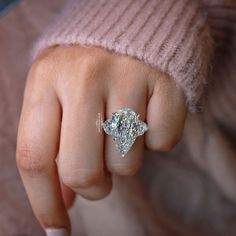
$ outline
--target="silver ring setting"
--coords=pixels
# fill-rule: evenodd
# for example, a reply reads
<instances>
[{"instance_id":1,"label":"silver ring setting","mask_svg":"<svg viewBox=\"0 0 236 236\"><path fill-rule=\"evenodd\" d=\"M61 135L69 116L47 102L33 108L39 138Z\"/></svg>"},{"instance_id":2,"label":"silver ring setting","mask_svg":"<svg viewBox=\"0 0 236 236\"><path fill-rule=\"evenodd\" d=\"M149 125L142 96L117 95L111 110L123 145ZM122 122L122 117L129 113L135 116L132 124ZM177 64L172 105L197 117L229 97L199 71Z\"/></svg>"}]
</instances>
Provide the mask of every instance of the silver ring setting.
<instances>
[{"instance_id":1,"label":"silver ring setting","mask_svg":"<svg viewBox=\"0 0 236 236\"><path fill-rule=\"evenodd\" d=\"M148 129L148 127L146 123L138 119L140 115L135 113L134 111L129 108L122 108L117 111L112 113L112 118L102 122L102 127L104 130L106 134L111 135L113 139L116 143L116 146L118 150L122 157L124 157L128 152L134 143L137 137L143 135Z\"/></svg>"}]
</instances>

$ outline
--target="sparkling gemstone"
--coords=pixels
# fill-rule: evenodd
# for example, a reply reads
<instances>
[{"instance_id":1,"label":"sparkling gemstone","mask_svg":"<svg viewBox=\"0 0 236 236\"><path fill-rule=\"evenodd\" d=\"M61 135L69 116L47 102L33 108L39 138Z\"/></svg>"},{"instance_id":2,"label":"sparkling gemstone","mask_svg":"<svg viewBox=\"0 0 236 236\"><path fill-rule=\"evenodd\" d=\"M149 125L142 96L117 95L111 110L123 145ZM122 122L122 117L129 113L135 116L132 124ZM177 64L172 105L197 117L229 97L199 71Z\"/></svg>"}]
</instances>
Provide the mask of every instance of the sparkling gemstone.
<instances>
[{"instance_id":1,"label":"sparkling gemstone","mask_svg":"<svg viewBox=\"0 0 236 236\"><path fill-rule=\"evenodd\" d=\"M112 114L112 118L102 123L102 126L104 130L108 135L112 135L113 140L116 142L116 146L118 150L121 154L124 157L130 149L134 143L137 137L144 134L148 129L146 123L139 120L139 116L135 112L128 108L123 108L113 113Z\"/></svg>"}]
</instances>

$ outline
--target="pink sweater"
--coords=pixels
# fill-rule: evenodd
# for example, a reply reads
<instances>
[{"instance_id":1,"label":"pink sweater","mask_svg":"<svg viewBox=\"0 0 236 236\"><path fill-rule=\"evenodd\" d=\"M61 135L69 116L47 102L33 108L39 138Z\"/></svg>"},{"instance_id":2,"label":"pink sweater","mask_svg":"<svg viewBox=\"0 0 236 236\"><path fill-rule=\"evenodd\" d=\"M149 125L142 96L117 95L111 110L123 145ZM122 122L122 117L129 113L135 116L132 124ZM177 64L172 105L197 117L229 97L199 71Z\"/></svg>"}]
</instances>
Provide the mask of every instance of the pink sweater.
<instances>
[{"instance_id":1,"label":"pink sweater","mask_svg":"<svg viewBox=\"0 0 236 236\"><path fill-rule=\"evenodd\" d=\"M202 94L208 71L209 64L212 52L212 40L209 32L206 13L201 4L201 1L195 0L88 0L71 0L66 6L63 13L56 20L45 35L39 40L33 52L34 56L44 49L53 45L68 44L79 44L85 46L97 46L118 53L131 56L139 59L161 71L168 73L176 82L177 86L183 89L185 93L190 111L195 111L200 98Z\"/></svg>"}]
</instances>

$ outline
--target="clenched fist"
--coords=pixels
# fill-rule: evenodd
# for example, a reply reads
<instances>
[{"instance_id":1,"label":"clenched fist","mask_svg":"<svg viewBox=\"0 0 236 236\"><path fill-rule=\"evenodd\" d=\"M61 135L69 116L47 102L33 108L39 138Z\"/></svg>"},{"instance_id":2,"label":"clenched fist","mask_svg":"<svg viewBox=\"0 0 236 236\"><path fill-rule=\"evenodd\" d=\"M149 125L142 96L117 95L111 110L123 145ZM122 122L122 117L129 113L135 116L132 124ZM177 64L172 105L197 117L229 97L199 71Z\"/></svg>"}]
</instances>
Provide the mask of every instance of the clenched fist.
<instances>
[{"instance_id":1,"label":"clenched fist","mask_svg":"<svg viewBox=\"0 0 236 236\"><path fill-rule=\"evenodd\" d=\"M184 125L186 113L186 102L183 93L169 76L154 69L140 61L130 57L118 55L98 48L85 48L78 46L57 46L49 49L39 56L33 64L28 76L18 134L17 151L17 164L35 214L42 226L46 229L64 229L70 233L70 225L66 208L71 205L75 193L89 199L99 199L104 197L112 190L112 174L123 175L134 175L142 165L145 147L159 151L168 151L180 140ZM145 121L149 128L145 135L139 136L125 158L121 157L111 136L105 134L99 125L101 120L110 119L112 113L123 107L130 108L140 115L140 120Z\"/></svg>"}]
</instances>

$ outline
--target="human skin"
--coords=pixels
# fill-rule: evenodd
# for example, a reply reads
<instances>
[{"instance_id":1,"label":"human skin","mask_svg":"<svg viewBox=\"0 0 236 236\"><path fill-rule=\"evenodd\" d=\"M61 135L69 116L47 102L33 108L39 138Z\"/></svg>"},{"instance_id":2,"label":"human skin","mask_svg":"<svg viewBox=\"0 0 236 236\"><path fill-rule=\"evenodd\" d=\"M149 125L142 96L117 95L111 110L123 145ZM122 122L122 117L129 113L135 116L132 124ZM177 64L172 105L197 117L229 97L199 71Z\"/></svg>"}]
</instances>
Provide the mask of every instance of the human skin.
<instances>
[{"instance_id":1,"label":"human skin","mask_svg":"<svg viewBox=\"0 0 236 236\"><path fill-rule=\"evenodd\" d=\"M126 176L135 174L142 165L144 157L144 149L146 148L157 151L169 151L177 144L181 137L183 131L187 110L185 97L181 89L177 88L174 80L167 75L134 58L115 54L99 48L86 48L78 46L59 46L51 48L42 53L33 63L28 75L18 133L16 158L18 167L28 196L35 214L43 228L65 229L70 233L70 221L66 210L72 203L76 193L90 200L100 199L108 195L112 188L112 175L116 174ZM129 107L140 115L140 119L148 124L149 129L144 135L137 138L131 149L123 159L117 150L112 137L105 134L103 130L98 127L99 119L105 120L111 118L111 113L123 107Z\"/></svg>"}]
</instances>

